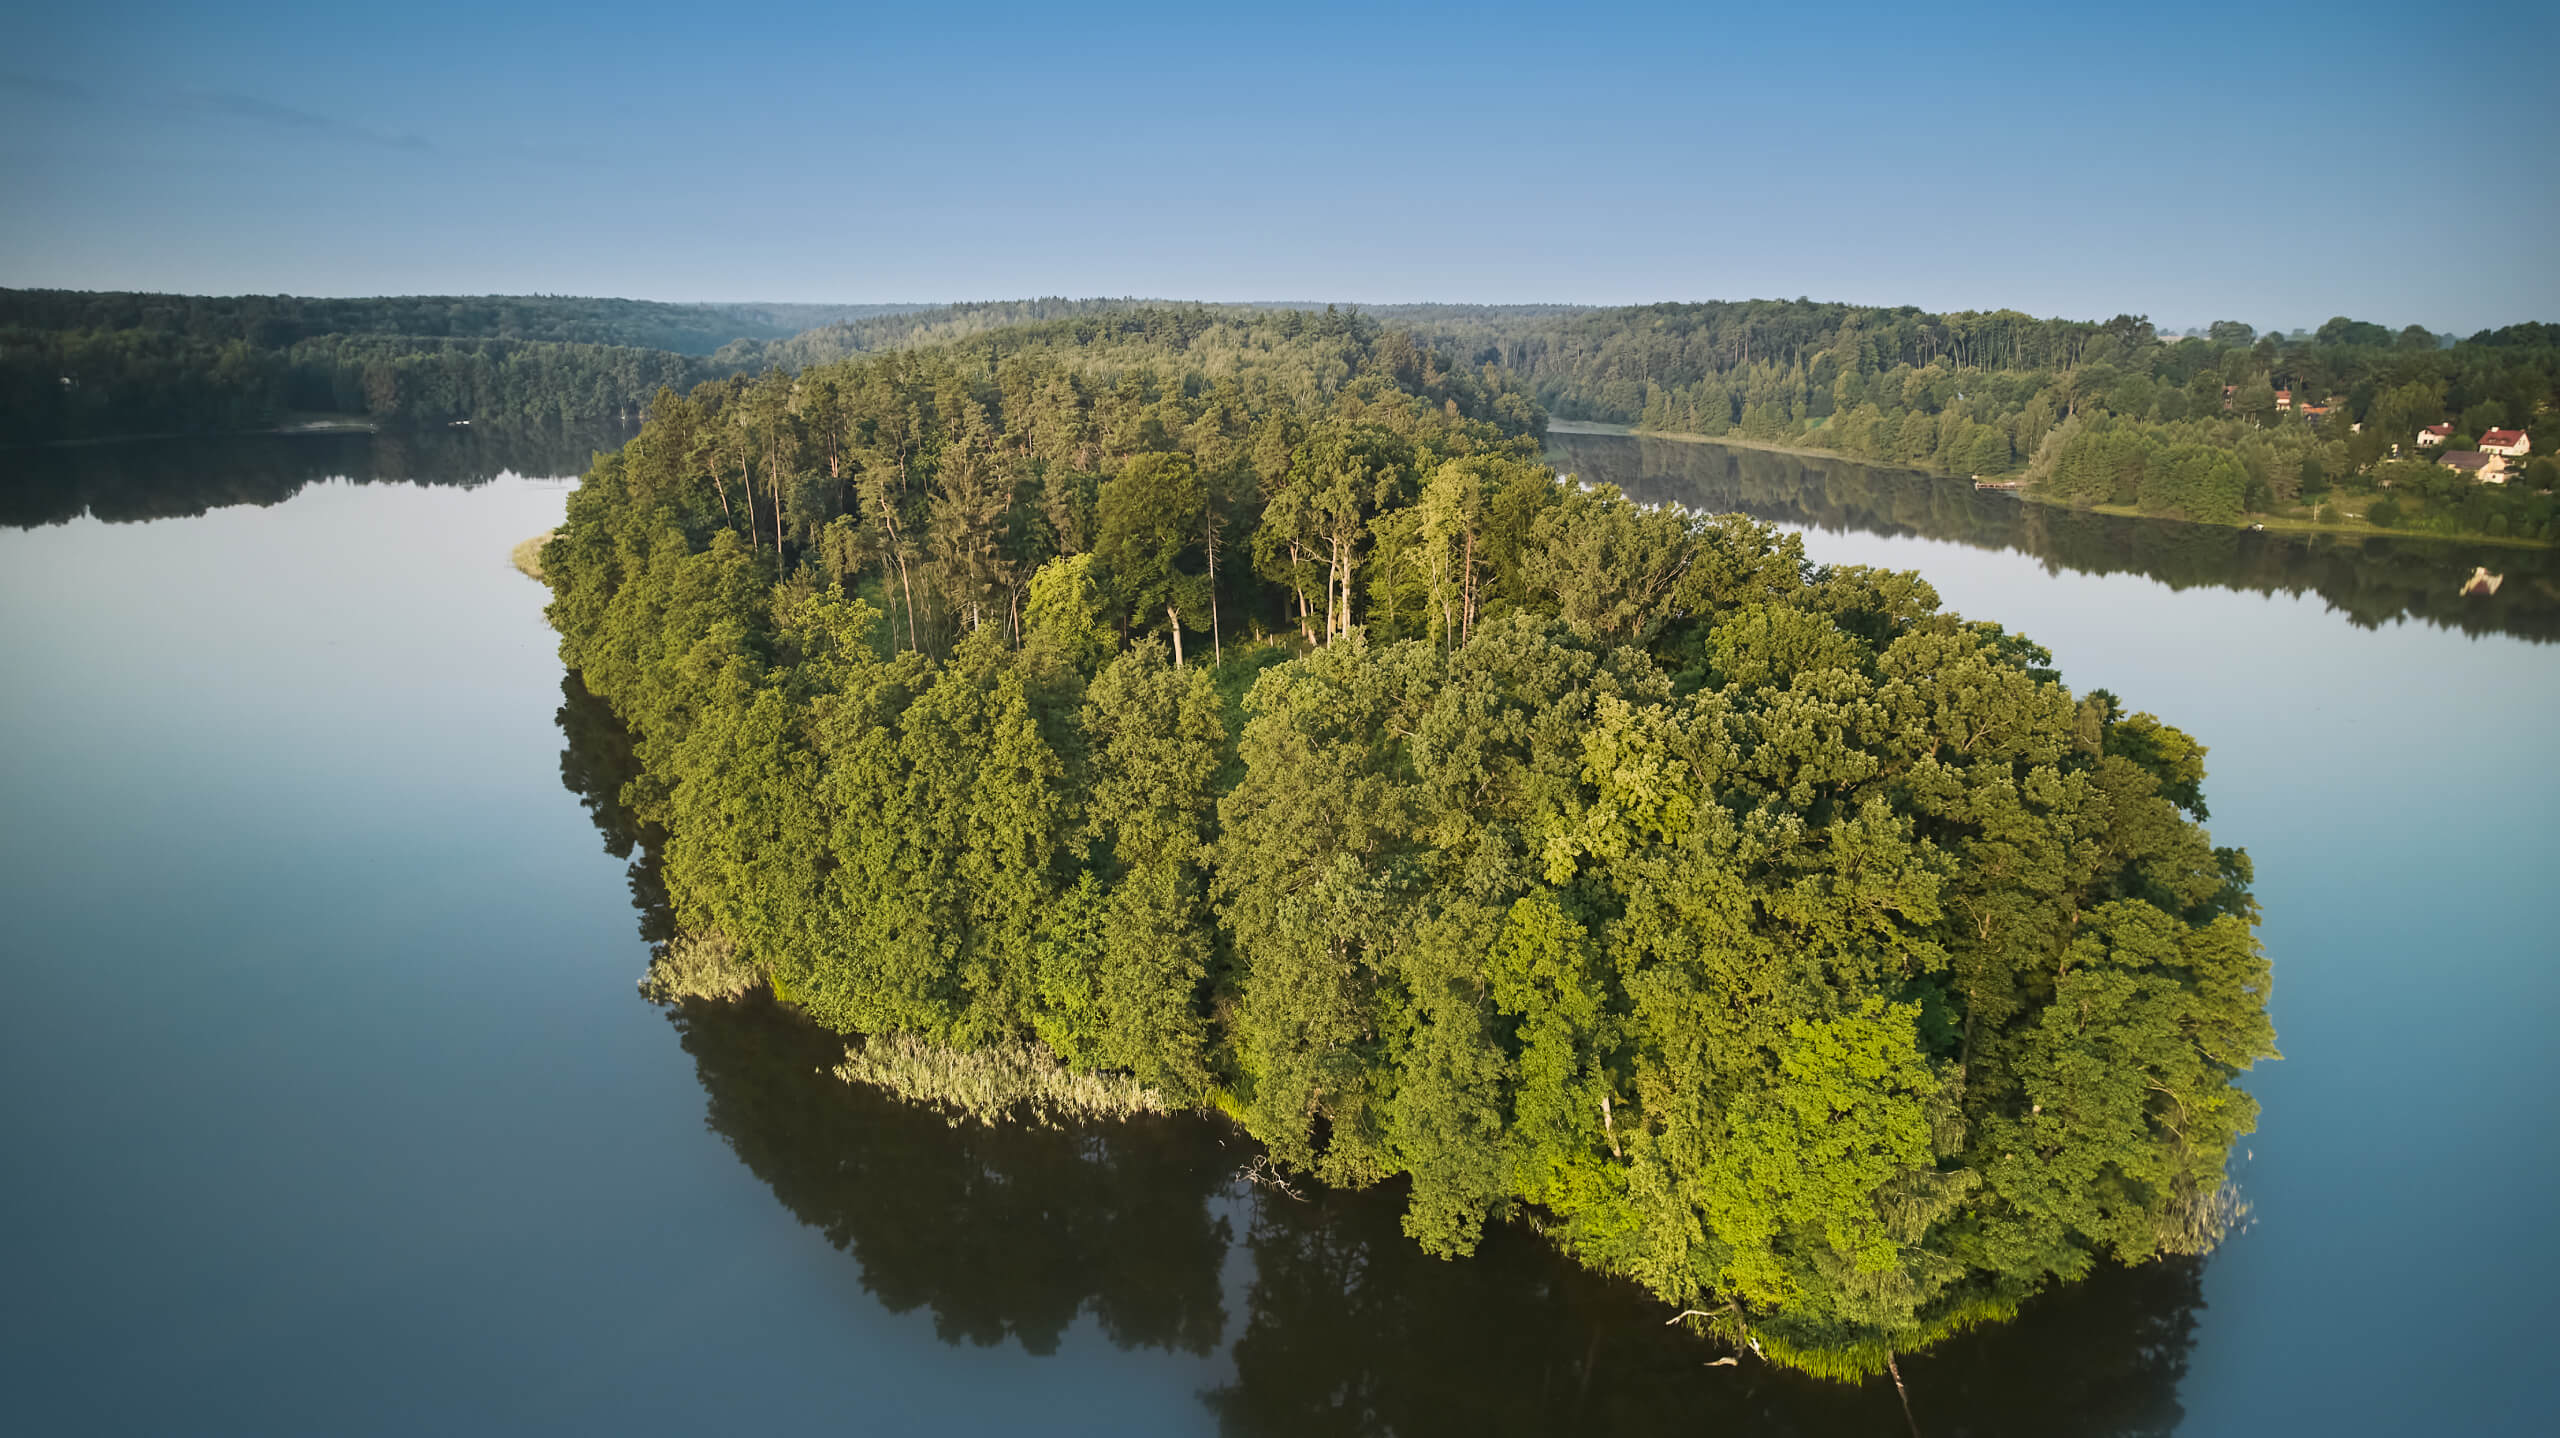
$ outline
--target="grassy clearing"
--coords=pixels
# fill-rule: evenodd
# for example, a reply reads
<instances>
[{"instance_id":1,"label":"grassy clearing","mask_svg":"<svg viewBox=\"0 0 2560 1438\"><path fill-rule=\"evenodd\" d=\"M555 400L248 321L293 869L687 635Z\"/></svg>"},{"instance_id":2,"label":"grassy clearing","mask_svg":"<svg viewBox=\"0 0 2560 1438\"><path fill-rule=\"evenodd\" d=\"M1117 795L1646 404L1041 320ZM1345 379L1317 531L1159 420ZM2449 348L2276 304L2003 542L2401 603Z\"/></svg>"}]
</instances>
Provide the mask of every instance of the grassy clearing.
<instances>
[{"instance_id":1,"label":"grassy clearing","mask_svg":"<svg viewBox=\"0 0 2560 1438\"><path fill-rule=\"evenodd\" d=\"M558 531L546 531L516 544L511 552L512 563L520 572L537 581L542 581L543 577L540 561L541 550Z\"/></svg>"},{"instance_id":2,"label":"grassy clearing","mask_svg":"<svg viewBox=\"0 0 2560 1438\"><path fill-rule=\"evenodd\" d=\"M935 1106L955 1125L968 1118L989 1124L1011 1116L1050 1126L1062 1121L1168 1113L1172 1108L1163 1095L1132 1077L1075 1071L1043 1044L1013 1043L966 1051L940 1047L906 1034L873 1038L847 1050L846 1061L834 1071L840 1079L880 1087L905 1100Z\"/></svg>"},{"instance_id":3,"label":"grassy clearing","mask_svg":"<svg viewBox=\"0 0 2560 1438\"><path fill-rule=\"evenodd\" d=\"M652 1003L667 1004L686 999L734 1000L753 990L762 980L755 970L737 958L727 937L714 933L676 938L653 958L646 975L638 982L641 995Z\"/></svg>"}]
</instances>

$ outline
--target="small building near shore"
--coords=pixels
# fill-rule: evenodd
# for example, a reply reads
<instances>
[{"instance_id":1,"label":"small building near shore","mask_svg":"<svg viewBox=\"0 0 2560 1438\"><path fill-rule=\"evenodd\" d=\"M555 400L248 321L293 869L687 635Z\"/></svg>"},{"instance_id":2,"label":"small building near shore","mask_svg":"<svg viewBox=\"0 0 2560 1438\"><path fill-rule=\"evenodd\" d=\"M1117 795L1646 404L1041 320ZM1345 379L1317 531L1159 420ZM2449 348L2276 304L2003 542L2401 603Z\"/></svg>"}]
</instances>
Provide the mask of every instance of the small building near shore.
<instances>
[{"instance_id":1,"label":"small building near shore","mask_svg":"<svg viewBox=\"0 0 2560 1438\"><path fill-rule=\"evenodd\" d=\"M2441 457L2441 463L2481 482L2504 484L2506 477L2507 460L2504 456L2475 450L2446 451Z\"/></svg>"}]
</instances>

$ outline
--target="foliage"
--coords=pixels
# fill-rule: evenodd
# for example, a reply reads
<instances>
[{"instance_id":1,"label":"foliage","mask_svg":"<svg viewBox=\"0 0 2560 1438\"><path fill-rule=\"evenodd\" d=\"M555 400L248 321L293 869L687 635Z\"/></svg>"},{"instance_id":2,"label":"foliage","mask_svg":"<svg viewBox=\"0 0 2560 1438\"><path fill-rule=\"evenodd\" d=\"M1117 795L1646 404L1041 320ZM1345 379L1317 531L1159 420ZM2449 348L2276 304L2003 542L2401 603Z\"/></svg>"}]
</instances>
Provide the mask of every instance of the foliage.
<instances>
[{"instance_id":1,"label":"foliage","mask_svg":"<svg viewBox=\"0 0 2560 1438\"><path fill-rule=\"evenodd\" d=\"M686 931L719 934L823 1023L868 1037L847 1070L983 1111L1069 1081L1234 1112L1281 1166L1345 1186L1407 1179L1406 1232L1434 1254L1469 1253L1490 1221L1527 1214L1572 1253L1822 1373L1860 1372L2111 1259L2137 1263L2210 1241L2229 1147L2255 1118L2237 1076L2273 1051L2245 857L2206 838L2201 746L2158 720L2064 688L2032 642L1946 613L1916 576L1810 565L1793 536L1565 484L1529 461L1541 415L1501 379L1354 317L1173 312L1092 316L658 398L641 434L595 466L543 560L566 660L636 731L629 803L667 831L665 887ZM1205 597L1254 640L1214 674L1173 647ZM1212 566L1222 527L1253 562Z\"/></svg>"},{"instance_id":2,"label":"foliage","mask_svg":"<svg viewBox=\"0 0 2560 1438\"><path fill-rule=\"evenodd\" d=\"M817 325L893 315L904 306L676 305L624 300L502 296L330 299L283 296L218 297L0 289L0 443L28 443L148 433L202 433L266 429L295 411L360 415L388 425L637 419L651 395L749 367L752 347Z\"/></svg>"},{"instance_id":3,"label":"foliage","mask_svg":"<svg viewBox=\"0 0 2560 1438\"><path fill-rule=\"evenodd\" d=\"M335 335L387 335L430 338L483 339L642 348L705 356L731 342L775 340L819 326L899 313L917 307L892 305L690 304L560 296L422 296L343 298L250 295L229 297L0 288L0 326L53 331L134 331L181 336L215 345L236 341L254 349L285 349L300 341Z\"/></svg>"},{"instance_id":4,"label":"foliage","mask_svg":"<svg viewBox=\"0 0 2560 1438\"><path fill-rule=\"evenodd\" d=\"M639 986L642 996L654 1004L669 1004L684 999L729 1000L739 998L762 984L762 974L739 959L734 946L721 934L711 932L678 937L659 948Z\"/></svg>"},{"instance_id":5,"label":"foliage","mask_svg":"<svg viewBox=\"0 0 2560 1438\"><path fill-rule=\"evenodd\" d=\"M931 1045L912 1035L887 1035L851 1047L835 1073L841 1080L878 1087L907 1100L940 1108L955 1124L964 1118L990 1123L1009 1118L1048 1123L1168 1112L1163 1094L1125 1075L1071 1068L1053 1052L1038 1043L1001 1043L965 1052Z\"/></svg>"}]
</instances>

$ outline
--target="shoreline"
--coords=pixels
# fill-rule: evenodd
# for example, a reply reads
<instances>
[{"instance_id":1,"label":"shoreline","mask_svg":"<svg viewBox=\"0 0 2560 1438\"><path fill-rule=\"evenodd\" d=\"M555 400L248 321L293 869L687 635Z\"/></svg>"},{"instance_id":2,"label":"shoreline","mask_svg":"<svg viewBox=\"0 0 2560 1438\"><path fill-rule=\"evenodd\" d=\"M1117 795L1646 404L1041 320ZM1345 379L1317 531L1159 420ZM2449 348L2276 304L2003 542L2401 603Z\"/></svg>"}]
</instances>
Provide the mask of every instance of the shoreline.
<instances>
[{"instance_id":1,"label":"shoreline","mask_svg":"<svg viewBox=\"0 0 2560 1438\"><path fill-rule=\"evenodd\" d=\"M542 548L560 532L553 528L515 544L510 553L510 560L513 566L527 577L536 581L546 583L541 569L540 556Z\"/></svg>"},{"instance_id":2,"label":"shoreline","mask_svg":"<svg viewBox=\"0 0 2560 1438\"><path fill-rule=\"evenodd\" d=\"M2109 504L2080 505L2027 488L1989 491L2009 495L2019 501L2060 509L2075 509L2135 520L2221 528L2356 538L2381 538L2476 544L2527 551L2560 550L2560 541L2469 533L2451 534L2375 526L2367 523L2325 523L2312 519L2257 513L2228 523L2197 520L2181 516L2146 513L2132 506ZM1832 451L1734 436L1711 436L1685 432L1658 432L1610 422L1550 419L1547 433L1656 440L1746 448L1813 458L1834 459L1879 468L1903 470L1937 480L1970 482L1966 476L1904 464L1886 464Z\"/></svg>"},{"instance_id":3,"label":"shoreline","mask_svg":"<svg viewBox=\"0 0 2560 1438\"><path fill-rule=\"evenodd\" d=\"M346 434L379 434L384 432L379 424L370 420L350 420L342 422L315 421L258 429L193 432L183 431L91 436L0 446L9 451L81 448L150 441L197 439L224 439L248 436L284 436Z\"/></svg>"}]
</instances>

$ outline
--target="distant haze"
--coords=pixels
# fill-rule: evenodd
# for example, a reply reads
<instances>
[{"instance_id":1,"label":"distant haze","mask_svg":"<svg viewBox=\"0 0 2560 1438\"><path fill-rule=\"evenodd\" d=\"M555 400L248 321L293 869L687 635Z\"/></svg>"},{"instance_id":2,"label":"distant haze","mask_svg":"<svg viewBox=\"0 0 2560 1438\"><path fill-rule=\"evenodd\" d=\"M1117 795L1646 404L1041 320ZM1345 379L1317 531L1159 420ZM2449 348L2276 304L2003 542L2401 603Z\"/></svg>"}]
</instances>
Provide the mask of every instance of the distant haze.
<instances>
[{"instance_id":1,"label":"distant haze","mask_svg":"<svg viewBox=\"0 0 2560 1438\"><path fill-rule=\"evenodd\" d=\"M1623 7L1611 15L1482 5L1440 12L1304 5L1253 15L1148 7L947 10L463 3L382 13L293 3L259 10L107 2L18 14L0 77L0 285L227 293L567 293L669 299L871 301L1112 294L1231 299L1620 303L1764 295L2085 316L2146 312L2171 329L2223 318L2293 329L2339 314L2459 332L2560 315L2560 92L2546 82L2560 7L2518 4L2143 7L2087 14L2056 6Z\"/></svg>"}]
</instances>

